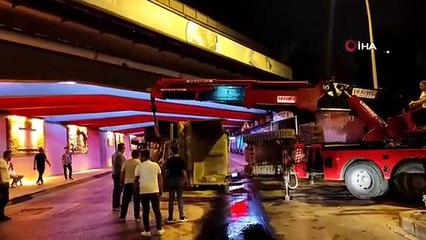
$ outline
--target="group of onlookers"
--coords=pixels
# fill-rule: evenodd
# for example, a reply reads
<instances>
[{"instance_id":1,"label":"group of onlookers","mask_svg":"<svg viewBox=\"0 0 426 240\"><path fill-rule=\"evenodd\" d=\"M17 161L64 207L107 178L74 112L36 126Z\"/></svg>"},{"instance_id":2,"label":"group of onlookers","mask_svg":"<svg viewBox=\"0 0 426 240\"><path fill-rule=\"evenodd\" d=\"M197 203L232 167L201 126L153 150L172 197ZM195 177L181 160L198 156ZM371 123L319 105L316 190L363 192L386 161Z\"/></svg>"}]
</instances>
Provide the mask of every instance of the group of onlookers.
<instances>
[{"instance_id":1,"label":"group of onlookers","mask_svg":"<svg viewBox=\"0 0 426 240\"><path fill-rule=\"evenodd\" d=\"M114 185L112 197L112 205L113 211L120 211L120 220L125 222L129 204L133 200L135 221L140 222L140 203L142 206L142 216L144 228L141 236L151 236L149 221L149 214L151 205L155 215L157 234L161 235L165 233L162 227L162 217L160 209L160 198L163 192L163 174L160 165L155 161L151 160L152 155L149 150L133 150L131 153L131 158L127 160L124 155L125 149L125 145L121 142L112 157L112 176ZM172 155L167 160L165 166L165 174L168 185L169 196L168 209L168 217L164 222L170 224L174 223L173 214L173 206L176 193L179 207L179 222L185 222L187 219L184 214L183 205L183 188L188 182L184 161L178 155L178 148L173 145L170 149ZM121 206L119 200L122 193Z\"/></svg>"},{"instance_id":2,"label":"group of onlookers","mask_svg":"<svg viewBox=\"0 0 426 240\"><path fill-rule=\"evenodd\" d=\"M163 174L160 165L155 161L150 160L159 153L151 154L149 150L133 150L131 153L131 158L127 160L124 155L125 149L125 144L120 143L112 157L112 176L114 184L112 206L114 211L120 211L120 220L125 222L129 204L133 200L135 221L140 221L140 203L142 206L142 215L144 230L142 236L150 236L149 217L150 207L152 206L156 221L157 233L161 236L164 232L162 225L162 218L160 208L160 198L163 192ZM168 186L169 195L168 208L168 217L164 222L172 225L175 221L173 217L173 206L176 195L178 204L179 214L178 222L185 222L187 219L184 214L183 203L183 188L188 182L184 161L178 155L178 148L173 145L170 149L171 156L167 159L164 166L166 179ZM0 222L12 219L5 215L4 209L9 200L9 190L11 177L14 180L12 185L16 184L15 177L20 180L23 176L16 174L12 163L12 152L8 150L3 152L3 157L0 161ZM36 183L40 185L44 184L43 176L46 164L51 165L45 153L43 148L39 148L39 152L34 156L34 170L38 170L38 178ZM72 156L73 150L66 146L62 155L62 162L65 180L73 180L72 175ZM11 174L11 169L15 174Z\"/></svg>"}]
</instances>

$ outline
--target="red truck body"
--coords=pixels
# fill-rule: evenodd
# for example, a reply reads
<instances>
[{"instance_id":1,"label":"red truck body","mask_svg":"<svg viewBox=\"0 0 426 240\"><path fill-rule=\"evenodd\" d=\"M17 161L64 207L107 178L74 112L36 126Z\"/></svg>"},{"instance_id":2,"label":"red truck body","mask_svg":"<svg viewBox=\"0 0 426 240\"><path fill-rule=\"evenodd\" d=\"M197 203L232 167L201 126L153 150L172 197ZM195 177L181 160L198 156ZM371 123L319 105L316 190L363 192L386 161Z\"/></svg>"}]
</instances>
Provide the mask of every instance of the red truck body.
<instances>
[{"instance_id":1,"label":"red truck body","mask_svg":"<svg viewBox=\"0 0 426 240\"><path fill-rule=\"evenodd\" d=\"M151 90L152 96L156 98L167 98L168 93L193 92L196 100L206 92L213 91L218 86L246 86L243 104L248 107L262 106L277 107L293 107L316 111L318 106L318 100L326 94L333 97L344 99L352 111L362 118L368 130L361 142L352 144L326 144L328 143L306 145L305 157L303 161L298 162L293 166L299 178L308 178L315 172L322 174L325 180L344 181L352 194L359 198L371 198L385 194L392 185L404 197L419 197L426 187L423 164L426 160L426 135L422 130L416 133L408 131L413 125L409 113L399 115L385 121L376 114L361 98L374 98L375 90L356 88L345 83L325 82L311 87L307 81L290 82L246 80L185 79L161 79ZM319 169L311 170L314 165Z\"/></svg>"},{"instance_id":2,"label":"red truck body","mask_svg":"<svg viewBox=\"0 0 426 240\"><path fill-rule=\"evenodd\" d=\"M381 172L386 180L390 180L393 174L395 169L405 161L409 161L413 159L426 159L426 149L408 148L393 148L389 149L377 148L372 148L366 149L360 145L358 146L354 144L337 144L328 146L327 144L315 144L311 146L314 151L320 151L320 155L316 154L316 156L321 156L322 167L323 167L324 180L340 181L344 180L344 174L347 167L355 161L363 160L368 161L373 161ZM295 168L298 174L299 178L309 178L309 171L307 171L307 162L296 165ZM305 157L311 161L317 161L314 153L314 156Z\"/></svg>"}]
</instances>

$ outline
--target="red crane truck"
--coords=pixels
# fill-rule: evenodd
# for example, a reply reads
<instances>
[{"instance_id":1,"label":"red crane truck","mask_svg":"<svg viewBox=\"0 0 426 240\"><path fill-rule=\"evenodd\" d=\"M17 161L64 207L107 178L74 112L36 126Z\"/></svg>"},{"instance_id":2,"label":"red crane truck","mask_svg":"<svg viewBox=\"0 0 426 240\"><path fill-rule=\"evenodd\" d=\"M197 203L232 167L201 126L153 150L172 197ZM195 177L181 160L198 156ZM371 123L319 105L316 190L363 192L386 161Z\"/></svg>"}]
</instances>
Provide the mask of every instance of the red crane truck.
<instances>
[{"instance_id":1,"label":"red crane truck","mask_svg":"<svg viewBox=\"0 0 426 240\"><path fill-rule=\"evenodd\" d=\"M288 107L316 111L318 107L318 101L325 95L344 100L350 109L361 118L368 130L361 141L349 144L311 143L307 144L301 143L294 144L295 150L291 161L292 169L299 178L308 178L315 173L311 170L316 167L316 172L320 171L325 180L344 181L349 191L358 198L363 199L373 198L386 194L391 188L406 198L420 198L426 186L424 162L426 164L426 131L409 131L413 125L409 112L402 113L397 116L391 117L385 121L372 110L361 98L374 98L374 90L363 89L354 87L348 84L331 81L325 82L312 86L306 81L284 81L232 80L200 79L161 79L150 89L152 98L186 98L200 100L241 103L249 108L262 106L271 109L277 107ZM280 134L270 133L269 139L280 138Z\"/></svg>"}]
</instances>

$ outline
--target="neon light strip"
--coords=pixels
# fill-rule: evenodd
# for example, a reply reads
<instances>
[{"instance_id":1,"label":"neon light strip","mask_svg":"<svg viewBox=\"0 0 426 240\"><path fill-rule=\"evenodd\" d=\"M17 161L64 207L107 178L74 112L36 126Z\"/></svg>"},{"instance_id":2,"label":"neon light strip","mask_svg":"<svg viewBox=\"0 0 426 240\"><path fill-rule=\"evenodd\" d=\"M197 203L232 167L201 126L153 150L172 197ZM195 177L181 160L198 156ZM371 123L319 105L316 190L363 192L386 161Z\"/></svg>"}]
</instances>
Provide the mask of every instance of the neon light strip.
<instances>
[{"instance_id":1,"label":"neon light strip","mask_svg":"<svg viewBox=\"0 0 426 240\"><path fill-rule=\"evenodd\" d=\"M116 126L111 126L99 128L99 130L104 131L110 131L114 132L115 131L119 131L129 129L137 128L150 127L154 126L154 122L145 122L147 123L135 124L122 125Z\"/></svg>"},{"instance_id":2,"label":"neon light strip","mask_svg":"<svg viewBox=\"0 0 426 240\"><path fill-rule=\"evenodd\" d=\"M118 117L128 117L138 115L144 115L145 112L133 111L115 111L111 112L92 113L84 114L76 114L62 115L44 116L45 121L56 122L63 122L72 121L85 120L100 119Z\"/></svg>"},{"instance_id":3,"label":"neon light strip","mask_svg":"<svg viewBox=\"0 0 426 240\"><path fill-rule=\"evenodd\" d=\"M350 109L338 108L320 108L317 110L324 111L341 111L348 112L352 111Z\"/></svg>"},{"instance_id":4,"label":"neon light strip","mask_svg":"<svg viewBox=\"0 0 426 240\"><path fill-rule=\"evenodd\" d=\"M0 82L0 96L5 97L51 96L74 95L107 95L121 97L132 98L142 100L150 100L150 93L132 91L84 84L45 83L26 83L4 82ZM243 107L229 105L209 102L202 102L190 100L158 100L156 101L169 103L195 106L232 111L244 112L256 114L266 114L268 111L257 109L250 109Z\"/></svg>"},{"instance_id":5,"label":"neon light strip","mask_svg":"<svg viewBox=\"0 0 426 240\"><path fill-rule=\"evenodd\" d=\"M230 125L223 125L224 128L239 128L242 126Z\"/></svg>"},{"instance_id":6,"label":"neon light strip","mask_svg":"<svg viewBox=\"0 0 426 240\"><path fill-rule=\"evenodd\" d=\"M216 103L208 102L201 102L193 100L172 100L174 101L168 100L160 100L165 102L179 104L195 106L211 108L217 109L221 109L225 110L243 112L247 112L255 114L265 114L269 113L265 110L255 109L250 109L243 107L229 105Z\"/></svg>"},{"instance_id":7,"label":"neon light strip","mask_svg":"<svg viewBox=\"0 0 426 240\"><path fill-rule=\"evenodd\" d=\"M145 122L147 123L136 124L132 124L115 126L111 126L99 128L100 131L110 131L112 132L119 131L136 128L150 127L154 126L154 122ZM239 126L229 125L223 125L224 128L239 128ZM130 133L133 134L135 133Z\"/></svg>"},{"instance_id":8,"label":"neon light strip","mask_svg":"<svg viewBox=\"0 0 426 240\"><path fill-rule=\"evenodd\" d=\"M44 119L58 122L65 121L88 120L92 120L110 118L120 117L141 116L153 116L152 112L132 111L119 111L117 112L95 113L85 114L81 114L63 115L47 117ZM166 113L157 113L156 115L159 117L168 117L183 118L204 119L208 120L213 119L218 119L214 117L197 116L191 115L178 114Z\"/></svg>"},{"instance_id":9,"label":"neon light strip","mask_svg":"<svg viewBox=\"0 0 426 240\"><path fill-rule=\"evenodd\" d=\"M44 119L49 122L66 122L84 120L90 120L110 118L121 117L128 117L141 115L146 116L153 116L152 112L140 111L114 111L112 112L95 113L81 114L57 115L53 116L46 116ZM208 120L219 119L214 116L210 117L194 115L174 114L170 113L157 113L157 117L163 117L188 118L195 119ZM228 121L243 122L249 121L246 119L228 119Z\"/></svg>"},{"instance_id":10,"label":"neon light strip","mask_svg":"<svg viewBox=\"0 0 426 240\"><path fill-rule=\"evenodd\" d=\"M128 135L139 135L144 134L144 131L140 131L138 132L133 132Z\"/></svg>"}]
</instances>

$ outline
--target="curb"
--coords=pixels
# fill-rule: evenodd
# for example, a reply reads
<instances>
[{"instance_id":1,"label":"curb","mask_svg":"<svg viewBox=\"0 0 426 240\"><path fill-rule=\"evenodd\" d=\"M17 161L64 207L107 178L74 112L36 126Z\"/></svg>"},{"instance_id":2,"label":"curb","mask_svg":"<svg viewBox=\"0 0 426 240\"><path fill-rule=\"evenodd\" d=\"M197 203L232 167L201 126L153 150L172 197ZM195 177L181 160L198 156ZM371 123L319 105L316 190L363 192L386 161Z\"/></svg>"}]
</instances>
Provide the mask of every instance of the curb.
<instances>
[{"instance_id":1,"label":"curb","mask_svg":"<svg viewBox=\"0 0 426 240\"><path fill-rule=\"evenodd\" d=\"M408 233L404 230L401 228L399 219L394 219L396 220L392 220L386 223L386 227L387 226L389 230L398 235L404 238L404 239L411 240L418 240L418 238Z\"/></svg>"},{"instance_id":2,"label":"curb","mask_svg":"<svg viewBox=\"0 0 426 240\"><path fill-rule=\"evenodd\" d=\"M413 217L414 214L420 214L425 212L426 211L414 210L413 211L409 211L401 212L399 215L399 220L401 228L409 234L414 236L420 239L426 239L426 223L423 222L418 220Z\"/></svg>"},{"instance_id":3,"label":"curb","mask_svg":"<svg viewBox=\"0 0 426 240\"><path fill-rule=\"evenodd\" d=\"M258 217L262 220L263 225L269 236L271 240L273 240L277 239L275 231L274 231L270 225L270 222L268 218L264 207L262 203L262 199L259 192L258 188L257 183L254 179L253 181L249 183L249 187L253 196L254 199L253 199L257 206L260 211L260 215L262 215Z\"/></svg>"},{"instance_id":4,"label":"curb","mask_svg":"<svg viewBox=\"0 0 426 240\"><path fill-rule=\"evenodd\" d=\"M106 172L100 173L95 175L76 180L64 184L41 190L36 192L30 193L20 196L14 198L9 200L8 205L13 205L17 204L34 199L36 197L44 195L63 189L80 184L86 182L109 175L111 174L111 170Z\"/></svg>"}]
</instances>

